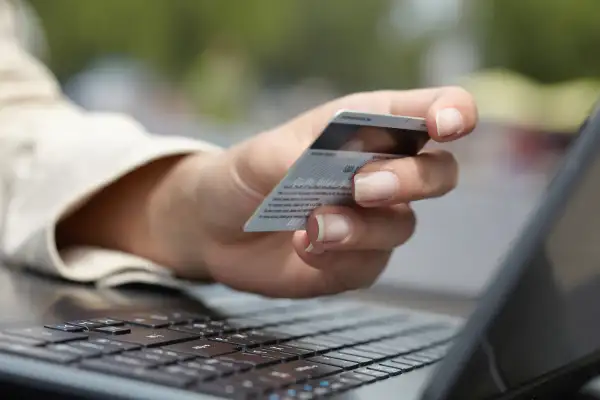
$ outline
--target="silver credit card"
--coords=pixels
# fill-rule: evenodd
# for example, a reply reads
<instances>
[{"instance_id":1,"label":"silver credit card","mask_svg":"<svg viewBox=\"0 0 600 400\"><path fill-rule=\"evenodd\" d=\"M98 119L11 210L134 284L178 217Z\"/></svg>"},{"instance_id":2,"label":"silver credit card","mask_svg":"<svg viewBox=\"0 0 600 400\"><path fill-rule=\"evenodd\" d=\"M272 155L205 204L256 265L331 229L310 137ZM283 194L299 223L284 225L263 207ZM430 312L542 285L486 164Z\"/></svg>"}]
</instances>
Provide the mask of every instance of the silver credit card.
<instances>
[{"instance_id":1,"label":"silver credit card","mask_svg":"<svg viewBox=\"0 0 600 400\"><path fill-rule=\"evenodd\" d=\"M420 118L375 114L360 113L352 111L340 111L332 119L320 135L292 166L286 175L275 187L264 200L244 226L245 232L262 232L303 230L308 217L315 208L325 205L354 205L352 193L352 179L357 170L370 161L397 158L416 155L429 139L424 118Z\"/></svg>"}]
</instances>

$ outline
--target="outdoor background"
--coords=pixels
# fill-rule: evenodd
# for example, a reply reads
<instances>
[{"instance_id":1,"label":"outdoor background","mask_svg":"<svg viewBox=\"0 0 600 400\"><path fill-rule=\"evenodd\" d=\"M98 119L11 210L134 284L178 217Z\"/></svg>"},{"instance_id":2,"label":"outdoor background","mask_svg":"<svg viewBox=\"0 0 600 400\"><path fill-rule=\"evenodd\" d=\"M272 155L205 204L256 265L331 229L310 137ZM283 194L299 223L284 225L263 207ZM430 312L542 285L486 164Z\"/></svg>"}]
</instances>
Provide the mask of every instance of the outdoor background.
<instances>
[{"instance_id":1,"label":"outdoor background","mask_svg":"<svg viewBox=\"0 0 600 400\"><path fill-rule=\"evenodd\" d=\"M240 1L188 0L30 0L22 3L21 15L25 24L21 36L35 55L44 60L60 80L67 95L88 109L127 112L141 121L150 130L159 134L196 136L226 146L282 122L300 112L335 97L358 90L401 89L438 85L459 84L474 92L483 121L476 134L460 143L444 146L454 151L462 166L462 178L458 190L445 198L415 204L420 224L415 238L399 250L379 283L476 294L491 277L499 259L539 197L558 160L600 92L600 28L597 23L600 7L598 0L450 0L250 0Z\"/></svg>"}]
</instances>

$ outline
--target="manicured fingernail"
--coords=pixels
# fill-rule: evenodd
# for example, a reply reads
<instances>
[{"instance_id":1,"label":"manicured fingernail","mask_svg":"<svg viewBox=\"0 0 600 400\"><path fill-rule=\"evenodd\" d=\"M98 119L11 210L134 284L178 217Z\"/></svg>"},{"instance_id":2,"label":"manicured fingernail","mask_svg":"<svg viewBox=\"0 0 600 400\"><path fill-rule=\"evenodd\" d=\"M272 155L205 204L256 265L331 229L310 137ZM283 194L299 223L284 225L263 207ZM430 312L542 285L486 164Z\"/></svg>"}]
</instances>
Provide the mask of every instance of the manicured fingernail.
<instances>
[{"instance_id":1,"label":"manicured fingernail","mask_svg":"<svg viewBox=\"0 0 600 400\"><path fill-rule=\"evenodd\" d=\"M307 247L305 248L305 252L315 254L320 254L324 252L322 250L318 250L314 247L312 243L309 243Z\"/></svg>"},{"instance_id":2,"label":"manicured fingernail","mask_svg":"<svg viewBox=\"0 0 600 400\"><path fill-rule=\"evenodd\" d=\"M452 108L444 109L437 112L436 119L436 123L439 137L444 137L448 136L462 133L464 127L463 118L460 112L456 109Z\"/></svg>"},{"instance_id":3,"label":"manicured fingernail","mask_svg":"<svg viewBox=\"0 0 600 400\"><path fill-rule=\"evenodd\" d=\"M321 214L316 216L316 218L318 229L317 242L323 242L327 243L336 242L341 242L349 236L351 232L351 224L348 217L338 214Z\"/></svg>"},{"instance_id":4,"label":"manicured fingernail","mask_svg":"<svg viewBox=\"0 0 600 400\"><path fill-rule=\"evenodd\" d=\"M354 197L356 202L382 201L389 199L395 195L399 187L399 183L396 175L389 171L377 171L379 172L365 173L360 173L354 176Z\"/></svg>"}]
</instances>

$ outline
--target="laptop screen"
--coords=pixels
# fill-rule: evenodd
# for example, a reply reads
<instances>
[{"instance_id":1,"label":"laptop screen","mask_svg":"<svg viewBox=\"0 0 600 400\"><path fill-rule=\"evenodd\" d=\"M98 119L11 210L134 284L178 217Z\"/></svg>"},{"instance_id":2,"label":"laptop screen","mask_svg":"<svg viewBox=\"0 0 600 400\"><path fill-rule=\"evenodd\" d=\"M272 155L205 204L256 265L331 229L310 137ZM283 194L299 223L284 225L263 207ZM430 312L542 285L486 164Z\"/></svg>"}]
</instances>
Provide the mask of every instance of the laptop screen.
<instances>
[{"instance_id":1,"label":"laptop screen","mask_svg":"<svg viewBox=\"0 0 600 400\"><path fill-rule=\"evenodd\" d=\"M600 118L596 115L590 121L572 146L561 169L543 199L540 207L523 233L514 243L502 269L491 283L477 310L470 319L456 345L439 369L425 398L430 399L444 399L489 398L521 388L536 381L556 375L600 359Z\"/></svg>"}]
</instances>

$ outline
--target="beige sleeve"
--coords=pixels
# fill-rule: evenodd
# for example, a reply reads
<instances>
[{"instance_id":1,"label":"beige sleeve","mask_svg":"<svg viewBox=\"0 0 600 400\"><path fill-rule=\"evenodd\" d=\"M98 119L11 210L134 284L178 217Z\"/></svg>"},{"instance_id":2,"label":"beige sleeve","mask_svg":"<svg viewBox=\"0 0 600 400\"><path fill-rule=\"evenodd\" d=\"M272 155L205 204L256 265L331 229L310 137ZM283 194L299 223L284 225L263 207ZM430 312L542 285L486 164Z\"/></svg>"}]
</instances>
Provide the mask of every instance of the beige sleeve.
<instances>
[{"instance_id":1,"label":"beige sleeve","mask_svg":"<svg viewBox=\"0 0 600 400\"><path fill-rule=\"evenodd\" d=\"M144 281L153 283L176 284L168 269L132 255L98 248L77 248L65 253L59 253L55 244L54 232L57 222L73 207L83 202L97 191L131 171L157 158L196 151L219 151L218 147L202 142L188 139L150 135L140 125L126 116L86 112L72 104L63 96L55 79L44 66L21 48L15 36L13 7L9 0L0 0L0 225L1 231L0 246L5 262L10 265L32 267L47 273L58 274L66 279L103 284L116 284L133 281Z\"/></svg>"}]
</instances>

